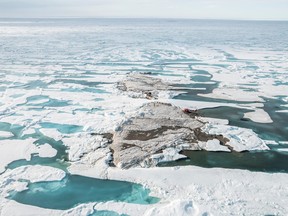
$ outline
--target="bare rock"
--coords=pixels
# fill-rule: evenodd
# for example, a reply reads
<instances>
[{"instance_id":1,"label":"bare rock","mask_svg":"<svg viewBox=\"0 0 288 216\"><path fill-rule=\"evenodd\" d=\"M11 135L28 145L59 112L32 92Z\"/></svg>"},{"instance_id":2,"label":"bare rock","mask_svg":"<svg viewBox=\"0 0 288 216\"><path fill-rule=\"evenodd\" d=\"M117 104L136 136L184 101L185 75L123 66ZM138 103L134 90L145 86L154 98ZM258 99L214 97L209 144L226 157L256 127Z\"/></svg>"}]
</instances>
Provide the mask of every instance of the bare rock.
<instances>
[{"instance_id":1,"label":"bare rock","mask_svg":"<svg viewBox=\"0 0 288 216\"><path fill-rule=\"evenodd\" d=\"M134 97L138 97L150 99L157 99L160 91L166 91L170 89L171 89L171 87L160 79L153 77L141 74L131 74L133 75L129 75L126 79L121 82L117 83L117 88L122 91L131 92Z\"/></svg>"},{"instance_id":2,"label":"bare rock","mask_svg":"<svg viewBox=\"0 0 288 216\"><path fill-rule=\"evenodd\" d=\"M167 158L164 153L170 154L169 158L176 158L170 153L173 151L166 151L172 148L177 150L175 154L183 150L198 150L202 149L198 146L199 134L198 129L205 124L200 121L191 117L189 114L185 113L179 108L168 104L156 102L152 102L144 105L139 111L137 116L134 117L121 126L121 129L114 134L112 145L110 147L113 151L114 164L119 167L124 168L128 168L141 165L144 166L152 166L163 159ZM207 135L207 139L213 139L211 135ZM155 158L155 154L159 156ZM177 158L181 158L178 155Z\"/></svg>"},{"instance_id":3,"label":"bare rock","mask_svg":"<svg viewBox=\"0 0 288 216\"><path fill-rule=\"evenodd\" d=\"M153 166L160 162L180 159L186 156L179 154L185 150L228 151L226 152L236 151L238 152L250 150L265 150L269 149L261 139L251 130L224 125L212 124L208 122L204 123L198 116L197 111L186 109L181 109L170 104L156 102L152 102L143 105L136 113L136 115L123 122L117 129L113 136L112 144L109 143L109 147L113 154L113 164L122 168L128 168L137 166L148 167ZM140 97L150 99L157 99L161 93L174 89L160 79L145 75L139 74L131 74L123 81L118 83L118 89L128 94L133 97Z\"/></svg>"}]
</instances>

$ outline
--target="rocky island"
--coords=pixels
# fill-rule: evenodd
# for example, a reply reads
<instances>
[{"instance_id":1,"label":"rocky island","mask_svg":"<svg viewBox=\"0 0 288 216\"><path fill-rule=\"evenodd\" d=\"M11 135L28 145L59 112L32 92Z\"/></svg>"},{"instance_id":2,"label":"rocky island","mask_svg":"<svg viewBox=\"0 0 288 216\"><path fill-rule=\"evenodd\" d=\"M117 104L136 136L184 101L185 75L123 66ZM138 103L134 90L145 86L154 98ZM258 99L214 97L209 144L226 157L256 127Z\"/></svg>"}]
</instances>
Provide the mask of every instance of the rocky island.
<instances>
[{"instance_id":1,"label":"rocky island","mask_svg":"<svg viewBox=\"0 0 288 216\"><path fill-rule=\"evenodd\" d=\"M151 167L156 165L160 162L174 161L187 157L180 152L186 150L226 151L227 152L236 151L238 152L252 150L264 150L268 149L265 143L251 130L212 123L207 122L198 115L196 110L191 110L188 108L181 108L169 103L164 103L157 101L162 91L173 91L174 87L170 86L159 79L151 76L139 74L128 75L123 81L117 83L117 87L121 94L126 94L133 98L146 98L148 101L135 111L134 115L130 116L118 126L114 132L108 131L101 142L110 143L104 146L106 152L110 152L108 161L110 165L112 164L120 168L143 167ZM247 145L242 141L245 137L254 140ZM97 150L103 152L103 147ZM231 133L228 132L232 127ZM226 133L222 135L221 131ZM110 134L108 139L107 134Z\"/></svg>"}]
</instances>

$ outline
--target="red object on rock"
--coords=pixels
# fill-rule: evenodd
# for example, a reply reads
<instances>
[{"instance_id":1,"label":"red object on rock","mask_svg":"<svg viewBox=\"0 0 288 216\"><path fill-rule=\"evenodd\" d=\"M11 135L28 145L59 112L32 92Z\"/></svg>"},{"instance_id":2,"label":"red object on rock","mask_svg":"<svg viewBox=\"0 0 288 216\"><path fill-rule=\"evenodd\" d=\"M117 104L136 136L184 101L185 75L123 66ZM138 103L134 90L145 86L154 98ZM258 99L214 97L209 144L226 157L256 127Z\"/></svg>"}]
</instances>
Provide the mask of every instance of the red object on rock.
<instances>
[{"instance_id":1,"label":"red object on rock","mask_svg":"<svg viewBox=\"0 0 288 216\"><path fill-rule=\"evenodd\" d=\"M192 111L188 108L184 108L183 111L185 113L191 113Z\"/></svg>"}]
</instances>

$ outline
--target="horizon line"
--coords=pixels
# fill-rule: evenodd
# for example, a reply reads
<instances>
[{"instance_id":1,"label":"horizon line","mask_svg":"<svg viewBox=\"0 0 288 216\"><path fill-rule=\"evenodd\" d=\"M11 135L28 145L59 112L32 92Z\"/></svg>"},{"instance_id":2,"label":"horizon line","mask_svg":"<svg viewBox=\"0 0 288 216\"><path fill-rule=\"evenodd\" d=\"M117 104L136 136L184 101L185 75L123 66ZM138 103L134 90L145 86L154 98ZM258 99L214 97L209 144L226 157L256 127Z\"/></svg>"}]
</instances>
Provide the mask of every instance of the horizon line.
<instances>
[{"instance_id":1,"label":"horizon line","mask_svg":"<svg viewBox=\"0 0 288 216\"><path fill-rule=\"evenodd\" d=\"M169 19L176 20L202 20L221 21L284 21L282 22L288 21L288 19L272 19L263 18L265 19L260 18L256 19L252 19L246 18L248 19L238 18L195 18L175 17L121 17L116 17L118 16L112 17L114 16L108 17L78 17L70 16L72 17L67 16L63 17L58 16L52 17L54 16L51 16L47 17L0 17L0 19L146 19L165 20Z\"/></svg>"}]
</instances>

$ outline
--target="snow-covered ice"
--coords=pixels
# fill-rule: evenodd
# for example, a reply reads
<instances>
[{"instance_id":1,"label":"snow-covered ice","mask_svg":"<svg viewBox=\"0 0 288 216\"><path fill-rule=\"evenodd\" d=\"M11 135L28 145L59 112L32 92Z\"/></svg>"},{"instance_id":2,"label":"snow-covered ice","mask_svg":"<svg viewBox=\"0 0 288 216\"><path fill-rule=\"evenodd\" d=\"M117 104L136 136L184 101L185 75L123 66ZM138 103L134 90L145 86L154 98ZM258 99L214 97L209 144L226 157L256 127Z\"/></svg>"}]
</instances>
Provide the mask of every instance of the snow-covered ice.
<instances>
[{"instance_id":1,"label":"snow-covered ice","mask_svg":"<svg viewBox=\"0 0 288 216\"><path fill-rule=\"evenodd\" d=\"M13 137L13 133L6 131L0 131L0 138L9 138Z\"/></svg>"},{"instance_id":2,"label":"snow-covered ice","mask_svg":"<svg viewBox=\"0 0 288 216\"><path fill-rule=\"evenodd\" d=\"M47 157L51 157L55 156L55 149L54 149L49 145L45 145L37 147L33 142L37 140L30 138L29 139L23 140L0 140L0 173L4 171L5 171L5 167L10 163L16 160L24 159L29 161L31 158L31 154L38 153L39 153L39 156Z\"/></svg>"},{"instance_id":3,"label":"snow-covered ice","mask_svg":"<svg viewBox=\"0 0 288 216\"><path fill-rule=\"evenodd\" d=\"M271 123L274 121L270 118L269 114L262 109L256 109L256 110L252 112L248 112L244 114L244 118L248 118L255 122L260 123Z\"/></svg>"},{"instance_id":4,"label":"snow-covered ice","mask_svg":"<svg viewBox=\"0 0 288 216\"><path fill-rule=\"evenodd\" d=\"M231 147L234 151L240 152L244 151L263 150L268 150L269 148L262 139L261 140L253 130L249 129L241 128L233 126L225 125L219 125L207 124L203 127L203 131L208 133L211 134L221 134L230 140L226 144Z\"/></svg>"},{"instance_id":5,"label":"snow-covered ice","mask_svg":"<svg viewBox=\"0 0 288 216\"><path fill-rule=\"evenodd\" d=\"M113 159L106 140L100 135L90 135L118 131L119 126L136 114L142 115L137 110L148 101L133 93L123 94L114 87L130 73L147 73L163 80L174 87L166 91L158 91L158 101L170 103L180 107L193 109L214 108L223 106L247 110L243 117L266 126L278 123L272 121L274 110L270 111L266 107L270 99L283 101L274 114L287 114L287 60L286 26L275 22L271 24L250 22L227 29L217 22L195 21L176 21L157 24L146 21L142 23L121 23L117 24L102 20L100 24L85 23L81 25L70 22L58 24L56 20L18 21L0 21L0 42L1 46L0 61L0 122L10 126L11 132L0 129L0 161L1 197L0 216L21 215L89 215L95 210L108 210L130 215L258 215L287 215L287 173L269 173L224 169L208 169L191 166L183 167L122 170L108 167L107 162ZM6 169L8 164L19 159L31 160L31 154L37 154L41 157L55 157L57 150L47 143L41 145L35 144L41 134L66 146L70 164L68 169L71 173L95 177L124 180L140 183L150 188L153 194L161 198L159 203L151 205L144 205L116 202L83 204L67 211L43 209L18 203L4 198L4 194L10 189L20 191L26 188L27 184L23 179L31 182L61 180L65 177L65 171L40 165L19 167L12 170ZM277 142L261 140L257 134L249 129L230 126L228 120L215 119L199 117L200 121L206 122L205 132L213 134L222 134L230 140L225 146L215 140L197 143L201 148L211 151L222 151L269 150L268 145L274 144L287 145L287 139ZM179 159L185 157L179 154L180 148L169 148L154 157L164 161ZM176 99L171 98L187 92L194 94L203 101ZM52 124L51 128L41 127L42 123ZM282 147L276 150L285 154L287 150ZM196 28L187 28L187 22ZM266 28L253 28L258 25ZM281 25L281 29L275 26Z\"/></svg>"}]
</instances>

